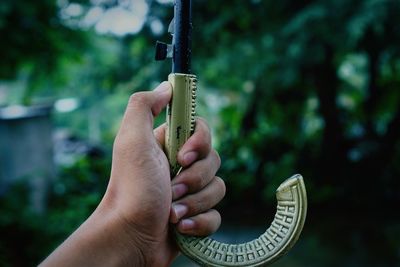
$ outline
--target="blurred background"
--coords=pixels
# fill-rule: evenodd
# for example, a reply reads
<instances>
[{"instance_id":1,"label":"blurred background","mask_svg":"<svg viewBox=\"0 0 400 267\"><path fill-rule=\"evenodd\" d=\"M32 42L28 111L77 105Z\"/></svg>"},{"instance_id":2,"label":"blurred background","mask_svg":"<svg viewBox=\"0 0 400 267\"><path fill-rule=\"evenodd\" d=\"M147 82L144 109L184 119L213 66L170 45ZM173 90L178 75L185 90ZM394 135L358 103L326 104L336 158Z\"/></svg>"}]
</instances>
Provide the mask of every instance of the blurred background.
<instances>
[{"instance_id":1,"label":"blurred background","mask_svg":"<svg viewBox=\"0 0 400 267\"><path fill-rule=\"evenodd\" d=\"M288 255L273 266L311 267L330 266L400 267L400 2L396 0L302 0L294 1L246 0L216 1L194 0L193 70L199 77L198 114L208 120L213 130L213 141L223 161L219 175L225 179L228 194L218 208L224 217L221 229L215 236L218 240L249 241L263 232L273 219L275 208L275 190L282 181L296 173L304 175L308 192L309 208L305 227L300 239ZM173 0L47 0L25 1L1 0L0 8L0 266L35 266L77 227L94 209L104 193L109 176L112 144L130 93L151 89L166 78L170 70L170 62L154 62L154 48L156 40L169 42L168 25L173 15ZM195 266L182 256L173 266ZM157 123L161 123L165 116L159 116Z\"/></svg>"}]
</instances>

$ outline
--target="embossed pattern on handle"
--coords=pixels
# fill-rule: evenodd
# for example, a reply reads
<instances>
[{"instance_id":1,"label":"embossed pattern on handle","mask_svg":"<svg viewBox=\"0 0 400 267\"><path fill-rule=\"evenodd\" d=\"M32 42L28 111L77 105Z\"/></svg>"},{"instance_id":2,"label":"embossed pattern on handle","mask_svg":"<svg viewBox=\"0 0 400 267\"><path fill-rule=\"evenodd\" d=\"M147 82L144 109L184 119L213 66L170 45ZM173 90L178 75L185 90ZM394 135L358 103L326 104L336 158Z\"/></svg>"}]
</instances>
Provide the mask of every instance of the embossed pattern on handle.
<instances>
[{"instance_id":1,"label":"embossed pattern on handle","mask_svg":"<svg viewBox=\"0 0 400 267\"><path fill-rule=\"evenodd\" d=\"M238 244L230 244L222 243L209 237L202 238L182 235L175 231L175 238L178 245L183 253L194 261L203 266L267 266L285 254L294 244L297 240L302 230L305 221L307 209L307 200L306 191L303 179L300 175L295 175L281 184L277 190L276 196L278 204L274 220L268 229L260 237L249 242ZM181 169L176 159L178 151L194 131L195 124L195 120L196 76L191 74L183 74L175 73L168 76L173 88L172 100L167 109L166 151L170 164L172 177L174 177Z\"/></svg>"},{"instance_id":2,"label":"embossed pattern on handle","mask_svg":"<svg viewBox=\"0 0 400 267\"><path fill-rule=\"evenodd\" d=\"M196 92L197 88L196 83L196 76L191 74L185 74L173 73L168 76L168 80L171 84L173 89L171 102L167 107L167 116L166 120L167 124L166 139L166 153L170 163L172 178L176 175L181 168L177 162L177 155L180 149L194 131L195 123Z\"/></svg>"},{"instance_id":3,"label":"embossed pattern on handle","mask_svg":"<svg viewBox=\"0 0 400 267\"><path fill-rule=\"evenodd\" d=\"M238 244L228 244L217 241L209 237L201 238L182 235L176 232L176 240L182 252L187 256L202 266L268 266L286 253L296 242L302 230L305 221L307 208L307 198L303 178L299 175L294 175L279 186L276 195L278 203L274 220L268 229L258 238L246 243Z\"/></svg>"}]
</instances>

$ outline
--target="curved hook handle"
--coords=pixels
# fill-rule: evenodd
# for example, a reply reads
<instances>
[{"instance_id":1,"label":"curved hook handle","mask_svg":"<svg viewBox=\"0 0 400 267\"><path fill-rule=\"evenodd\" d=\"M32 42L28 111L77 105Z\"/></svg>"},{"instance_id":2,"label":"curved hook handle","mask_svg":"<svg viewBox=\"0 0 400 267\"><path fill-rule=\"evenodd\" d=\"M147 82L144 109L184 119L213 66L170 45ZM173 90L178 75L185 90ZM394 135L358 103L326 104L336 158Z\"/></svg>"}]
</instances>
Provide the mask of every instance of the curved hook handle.
<instances>
[{"instance_id":1,"label":"curved hook handle","mask_svg":"<svg viewBox=\"0 0 400 267\"><path fill-rule=\"evenodd\" d=\"M252 241L241 244L227 244L219 242L208 237L202 238L187 236L175 232L176 241L182 252L193 260L204 266L265 266L273 262L287 252L294 244L298 238L303 227L306 216L307 206L307 200L306 191L303 179L300 175L294 175L279 186L276 195L278 203L276 215L270 227L258 238ZM169 80L172 84L173 92L172 100L167 109L166 151L170 163L172 176L175 176L180 169L176 159L178 151L190 136L194 129L194 124L196 89L196 76L191 74L183 74L175 73L169 75Z\"/></svg>"},{"instance_id":2,"label":"curved hook handle","mask_svg":"<svg viewBox=\"0 0 400 267\"><path fill-rule=\"evenodd\" d=\"M228 244L217 241L209 237L201 238L182 235L176 232L175 233L177 243L183 253L196 262L203 266L267 266L285 254L296 242L302 230L305 221L307 209L307 199L305 187L303 179L301 175L294 175L279 186L276 194L278 205L274 220L268 229L258 238L246 243L238 244Z\"/></svg>"}]
</instances>

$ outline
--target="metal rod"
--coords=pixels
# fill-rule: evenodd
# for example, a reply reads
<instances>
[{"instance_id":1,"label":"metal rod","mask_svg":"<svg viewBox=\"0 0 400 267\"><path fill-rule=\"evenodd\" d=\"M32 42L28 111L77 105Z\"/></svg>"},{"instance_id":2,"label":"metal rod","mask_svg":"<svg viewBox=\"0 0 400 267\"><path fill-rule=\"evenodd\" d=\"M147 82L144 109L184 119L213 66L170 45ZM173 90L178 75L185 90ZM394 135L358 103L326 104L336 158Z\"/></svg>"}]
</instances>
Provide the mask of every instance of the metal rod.
<instances>
[{"instance_id":1,"label":"metal rod","mask_svg":"<svg viewBox=\"0 0 400 267\"><path fill-rule=\"evenodd\" d=\"M191 74L191 49L192 27L191 0L176 0L175 5L174 14L175 12L174 21L173 44L173 56L172 73L176 73Z\"/></svg>"}]
</instances>

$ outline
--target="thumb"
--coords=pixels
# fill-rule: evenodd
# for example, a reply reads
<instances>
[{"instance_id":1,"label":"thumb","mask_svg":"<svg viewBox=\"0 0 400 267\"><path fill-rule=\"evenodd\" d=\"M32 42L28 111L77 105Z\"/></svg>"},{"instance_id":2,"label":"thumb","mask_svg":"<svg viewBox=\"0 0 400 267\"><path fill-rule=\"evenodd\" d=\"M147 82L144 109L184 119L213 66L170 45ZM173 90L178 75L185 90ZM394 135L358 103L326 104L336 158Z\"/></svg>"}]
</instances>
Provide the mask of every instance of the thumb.
<instances>
[{"instance_id":1,"label":"thumb","mask_svg":"<svg viewBox=\"0 0 400 267\"><path fill-rule=\"evenodd\" d=\"M125 112L120 131L127 131L131 134L134 132L138 133L139 132L146 134L152 133L153 129L153 125L154 117L158 115L166 106L169 102L171 98L172 94L172 85L168 82L163 82L156 88L152 91L140 92L134 93L130 98Z\"/></svg>"}]
</instances>

